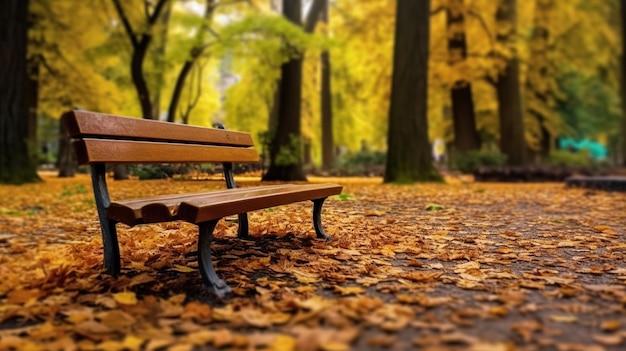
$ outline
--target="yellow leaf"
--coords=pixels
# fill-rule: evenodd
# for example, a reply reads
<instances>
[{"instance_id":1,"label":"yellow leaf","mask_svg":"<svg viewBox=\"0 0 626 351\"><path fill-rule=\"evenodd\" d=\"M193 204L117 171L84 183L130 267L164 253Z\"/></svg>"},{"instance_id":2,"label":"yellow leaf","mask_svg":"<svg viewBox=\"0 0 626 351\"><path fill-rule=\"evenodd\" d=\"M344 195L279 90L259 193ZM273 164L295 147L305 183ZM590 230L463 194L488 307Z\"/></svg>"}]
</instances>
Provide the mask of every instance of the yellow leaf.
<instances>
[{"instance_id":1,"label":"yellow leaf","mask_svg":"<svg viewBox=\"0 0 626 351\"><path fill-rule=\"evenodd\" d=\"M130 291L125 292L117 293L113 294L113 296L116 302L123 305L136 305L137 303L137 298L134 292Z\"/></svg>"},{"instance_id":2,"label":"yellow leaf","mask_svg":"<svg viewBox=\"0 0 626 351\"><path fill-rule=\"evenodd\" d=\"M349 295L355 295L362 294L365 290L361 287L347 287L335 286L334 289L335 292L340 294L344 296Z\"/></svg>"},{"instance_id":3,"label":"yellow leaf","mask_svg":"<svg viewBox=\"0 0 626 351\"><path fill-rule=\"evenodd\" d=\"M368 210L365 212L365 216L367 216L371 217L376 216L376 217L384 215L385 213L381 211L375 210Z\"/></svg>"},{"instance_id":4,"label":"yellow leaf","mask_svg":"<svg viewBox=\"0 0 626 351\"><path fill-rule=\"evenodd\" d=\"M191 268L191 267L180 265L174 265L174 266L172 269L172 270L184 273L196 272L196 269Z\"/></svg>"},{"instance_id":5,"label":"yellow leaf","mask_svg":"<svg viewBox=\"0 0 626 351\"><path fill-rule=\"evenodd\" d=\"M7 294L7 303L12 304L22 304L37 299L43 295L42 291L38 289L18 289L12 291Z\"/></svg>"},{"instance_id":6,"label":"yellow leaf","mask_svg":"<svg viewBox=\"0 0 626 351\"><path fill-rule=\"evenodd\" d=\"M572 315L551 315L549 318L550 320L554 322L565 323L573 323L577 322L578 318L576 316Z\"/></svg>"},{"instance_id":7,"label":"yellow leaf","mask_svg":"<svg viewBox=\"0 0 626 351\"><path fill-rule=\"evenodd\" d=\"M493 306L489 308L489 313L493 315L503 317L509 314L507 313L509 312L507 308L503 306Z\"/></svg>"},{"instance_id":8,"label":"yellow leaf","mask_svg":"<svg viewBox=\"0 0 626 351\"><path fill-rule=\"evenodd\" d=\"M124 348L132 351L141 349L141 347L145 340L138 337L134 335L127 335L124 340L123 343Z\"/></svg>"},{"instance_id":9,"label":"yellow leaf","mask_svg":"<svg viewBox=\"0 0 626 351\"><path fill-rule=\"evenodd\" d=\"M320 345L322 350L325 351L345 351L350 350L350 348L348 344L337 342L327 342Z\"/></svg>"},{"instance_id":10,"label":"yellow leaf","mask_svg":"<svg viewBox=\"0 0 626 351\"><path fill-rule=\"evenodd\" d=\"M272 351L291 351L295 350L297 340L293 337L288 335L280 334L275 337L275 338L268 348Z\"/></svg>"}]
</instances>

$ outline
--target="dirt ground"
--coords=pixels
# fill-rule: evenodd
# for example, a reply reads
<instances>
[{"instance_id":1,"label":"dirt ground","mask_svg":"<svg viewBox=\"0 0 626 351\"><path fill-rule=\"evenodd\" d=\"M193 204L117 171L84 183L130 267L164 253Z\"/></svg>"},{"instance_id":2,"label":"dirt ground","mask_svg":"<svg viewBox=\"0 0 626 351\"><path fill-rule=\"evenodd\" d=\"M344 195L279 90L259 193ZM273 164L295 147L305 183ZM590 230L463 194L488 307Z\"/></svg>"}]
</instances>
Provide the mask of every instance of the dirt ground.
<instances>
[{"instance_id":1,"label":"dirt ground","mask_svg":"<svg viewBox=\"0 0 626 351\"><path fill-rule=\"evenodd\" d=\"M343 194L327 200L322 217L327 232L334 237L330 242L315 239L311 221L311 203L300 203L250 213L250 240L236 239L237 224L230 218L219 223L212 248L219 276L233 288L234 294L221 301L203 290L197 266L197 228L180 222L132 227L117 225L122 257L122 276L114 280L102 271L102 245L89 178L85 175L63 180L44 173L42 184L0 187L0 350L215 350L529 350L626 350L626 193L569 188L562 183L475 183L469 178L449 177L445 184L383 185L380 178L310 178L310 182L332 182L344 185ZM221 188L221 181L168 180L138 181L109 182L113 200ZM240 186L259 185L258 178L238 178Z\"/></svg>"}]
</instances>

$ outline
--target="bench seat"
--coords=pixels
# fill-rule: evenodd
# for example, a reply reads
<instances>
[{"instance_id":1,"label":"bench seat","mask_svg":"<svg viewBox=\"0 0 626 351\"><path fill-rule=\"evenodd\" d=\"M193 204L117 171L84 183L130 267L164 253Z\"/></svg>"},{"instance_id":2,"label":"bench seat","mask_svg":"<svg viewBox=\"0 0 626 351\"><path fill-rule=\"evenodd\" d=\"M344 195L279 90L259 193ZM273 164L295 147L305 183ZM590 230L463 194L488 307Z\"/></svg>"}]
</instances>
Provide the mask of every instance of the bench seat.
<instances>
[{"instance_id":1,"label":"bench seat","mask_svg":"<svg viewBox=\"0 0 626 351\"><path fill-rule=\"evenodd\" d=\"M237 188L208 192L172 195L112 202L107 211L107 218L131 226L139 224L166 222L180 219L195 224L232 215L291 203L328 197L340 193L342 186L334 184L283 184L245 188Z\"/></svg>"}]
</instances>

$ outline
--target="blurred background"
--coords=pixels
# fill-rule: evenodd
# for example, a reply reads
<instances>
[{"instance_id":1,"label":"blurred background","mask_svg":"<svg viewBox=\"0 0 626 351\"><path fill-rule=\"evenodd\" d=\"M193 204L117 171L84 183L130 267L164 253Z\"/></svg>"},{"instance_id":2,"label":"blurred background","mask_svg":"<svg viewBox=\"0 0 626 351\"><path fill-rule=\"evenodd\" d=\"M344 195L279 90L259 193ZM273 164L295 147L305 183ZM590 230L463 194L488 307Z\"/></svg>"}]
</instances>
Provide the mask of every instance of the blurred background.
<instances>
[{"instance_id":1,"label":"blurred background","mask_svg":"<svg viewBox=\"0 0 626 351\"><path fill-rule=\"evenodd\" d=\"M301 56L301 93L291 99L300 99L301 146L304 167L309 171L344 174L381 172L387 148L397 2L382 0L28 0L27 85L31 121L36 121L36 147L40 166L53 167L59 159L59 116L74 108L205 126L223 124L229 129L251 132L259 148L268 146L281 104L277 87L287 62ZM431 0L430 5L427 101L428 140L436 166L442 169L470 170L478 165L621 165L625 157L621 143L624 127L621 91L623 11L619 0L502 0ZM524 158L516 159L502 150L506 129L520 129L517 124L506 125L507 117L519 115L523 124ZM511 85L503 81L513 73L517 78ZM521 105L509 99L519 94Z\"/></svg>"}]
</instances>

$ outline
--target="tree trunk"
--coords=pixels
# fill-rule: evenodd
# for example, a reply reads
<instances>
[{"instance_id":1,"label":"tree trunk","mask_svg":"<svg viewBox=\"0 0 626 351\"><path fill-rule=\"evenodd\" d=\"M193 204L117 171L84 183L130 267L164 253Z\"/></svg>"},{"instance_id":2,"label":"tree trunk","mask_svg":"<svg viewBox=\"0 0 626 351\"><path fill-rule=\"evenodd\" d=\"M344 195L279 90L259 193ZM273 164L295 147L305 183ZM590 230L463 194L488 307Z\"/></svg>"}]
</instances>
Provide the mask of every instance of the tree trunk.
<instances>
[{"instance_id":1,"label":"tree trunk","mask_svg":"<svg viewBox=\"0 0 626 351\"><path fill-rule=\"evenodd\" d=\"M153 109L150 91L144 74L143 67L148 50L153 38L152 30L155 24L160 17L162 12L168 3L168 0L158 0L151 14L146 12L146 22L144 30L140 31L134 31L127 15L120 1L121 0L112 0L127 35L132 45L133 50L131 60L131 76L140 104L143 118L148 119L158 119L158 116L153 116Z\"/></svg>"},{"instance_id":2,"label":"tree trunk","mask_svg":"<svg viewBox=\"0 0 626 351\"><path fill-rule=\"evenodd\" d=\"M143 65L151 39L151 35L144 34L144 37L134 51L131 60L131 76L140 104L143 118L148 119L156 119L159 118L152 115L153 111L150 93L143 71Z\"/></svg>"},{"instance_id":3,"label":"tree trunk","mask_svg":"<svg viewBox=\"0 0 626 351\"><path fill-rule=\"evenodd\" d=\"M169 105L168 111L167 122L175 122L176 118L176 112L182 93L184 87L185 81L189 73L195 64L196 58L191 58L186 60L179 72Z\"/></svg>"},{"instance_id":4,"label":"tree trunk","mask_svg":"<svg viewBox=\"0 0 626 351\"><path fill-rule=\"evenodd\" d=\"M499 106L500 134L500 151L507 156L506 164L513 166L521 166L526 164L526 148L520 87L520 83L519 62L515 51L513 57L506 62L506 67L499 75L496 84L496 88ZM513 45L512 41L516 40L516 0L503 0L499 5L496 16L498 21L508 23L509 32L499 32L497 39L502 45L506 46Z\"/></svg>"},{"instance_id":5,"label":"tree trunk","mask_svg":"<svg viewBox=\"0 0 626 351\"><path fill-rule=\"evenodd\" d=\"M321 69L321 89L320 93L321 105L322 144L322 169L329 170L334 166L334 148L333 125L332 100L331 77L331 66L330 55L328 51L324 50L321 55L320 61ZM328 13L328 0L324 0L324 8L322 12L322 21L328 24L329 20Z\"/></svg>"},{"instance_id":6,"label":"tree trunk","mask_svg":"<svg viewBox=\"0 0 626 351\"><path fill-rule=\"evenodd\" d=\"M532 101L532 103L528 103L528 111L529 115L536 119L539 125L538 137L539 141L539 150L536 150L542 161L546 161L549 157L552 143L551 141L552 137L547 124L551 117L543 113L552 109L548 101L550 92L545 80L550 79L551 73L547 55L549 35L549 19L548 15L554 5L553 0L541 0L536 3L534 14L533 34L530 43L531 53L526 82L526 91L527 101Z\"/></svg>"},{"instance_id":7,"label":"tree trunk","mask_svg":"<svg viewBox=\"0 0 626 351\"><path fill-rule=\"evenodd\" d=\"M68 134L63 123L59 123L59 145L57 165L58 171L58 177L73 177L75 174L78 166L75 154L72 148L70 139Z\"/></svg>"},{"instance_id":8,"label":"tree trunk","mask_svg":"<svg viewBox=\"0 0 626 351\"><path fill-rule=\"evenodd\" d=\"M301 52L297 57L292 58L281 66L281 78L278 88L279 99L276 131L271 141L270 152L270 164L268 170L263 177L264 181L284 180L282 181L307 180L303 170L302 153L301 120L302 60ZM283 13L291 22L301 25L301 1L283 0Z\"/></svg>"},{"instance_id":9,"label":"tree trunk","mask_svg":"<svg viewBox=\"0 0 626 351\"><path fill-rule=\"evenodd\" d=\"M151 116L156 119L160 119L161 109L160 111L162 91L164 83L165 70L167 38L169 23L171 16L171 12L172 2L169 2L165 9L163 14L158 22L159 28L158 27L157 43L151 55L154 69L153 75L154 89L152 93L152 109Z\"/></svg>"},{"instance_id":10,"label":"tree trunk","mask_svg":"<svg viewBox=\"0 0 626 351\"><path fill-rule=\"evenodd\" d=\"M206 43L202 43L202 38L208 27L207 21L211 19L215 6L215 0L207 0L204 16L205 21L199 30L196 38L199 43L193 46L190 51L189 56L181 68L178 75L174 90L173 91L168 110L168 122L175 122L176 114L186 79L194 66L197 60L203 52L206 47Z\"/></svg>"},{"instance_id":11,"label":"tree trunk","mask_svg":"<svg viewBox=\"0 0 626 351\"><path fill-rule=\"evenodd\" d=\"M398 183L411 183L417 181L425 181L442 180L433 165L428 136L427 105L427 90L430 12L430 1L398 0L397 6L391 97L389 119L387 160L384 181Z\"/></svg>"},{"instance_id":12,"label":"tree trunk","mask_svg":"<svg viewBox=\"0 0 626 351\"><path fill-rule=\"evenodd\" d=\"M33 131L29 127L29 111L31 107L26 102L34 100L25 95L29 93L26 88L28 76L27 67L27 34L28 1L0 1L0 66L0 119L0 183L19 184L38 181L36 155L36 145L29 138Z\"/></svg>"},{"instance_id":13,"label":"tree trunk","mask_svg":"<svg viewBox=\"0 0 626 351\"><path fill-rule=\"evenodd\" d=\"M622 53L621 62L622 74L621 79L622 101L622 129L621 138L622 142L621 145L622 163L621 161L622 166L626 167L626 0L621 0L622 38Z\"/></svg>"},{"instance_id":14,"label":"tree trunk","mask_svg":"<svg viewBox=\"0 0 626 351\"><path fill-rule=\"evenodd\" d=\"M471 89L471 85L468 81L464 80L453 83L451 91L453 124L455 139L454 144L457 152L464 152L480 149L481 139L476 129L475 116L475 112ZM448 45L449 53L449 64L453 66L462 62L467 59L467 47L465 29L465 9L463 0L449 0L447 10Z\"/></svg>"}]
</instances>

